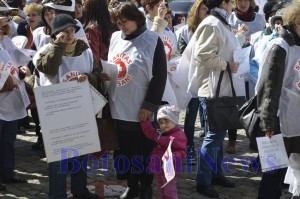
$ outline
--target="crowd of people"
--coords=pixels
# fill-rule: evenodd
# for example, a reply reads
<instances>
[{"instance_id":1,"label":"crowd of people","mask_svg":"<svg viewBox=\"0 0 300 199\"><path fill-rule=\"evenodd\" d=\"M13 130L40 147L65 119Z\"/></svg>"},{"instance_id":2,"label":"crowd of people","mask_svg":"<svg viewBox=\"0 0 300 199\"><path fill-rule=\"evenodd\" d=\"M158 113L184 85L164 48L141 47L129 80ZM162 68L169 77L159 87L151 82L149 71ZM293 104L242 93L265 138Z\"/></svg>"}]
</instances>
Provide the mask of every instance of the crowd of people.
<instances>
[{"instance_id":1,"label":"crowd of people","mask_svg":"<svg viewBox=\"0 0 300 199\"><path fill-rule=\"evenodd\" d=\"M76 71L77 76L73 79L79 83L87 81L108 99L110 115L114 122L119 144L115 152L131 160L128 165L120 164L119 167L128 167L121 176L127 183L127 187L120 199L151 199L153 194L152 186L154 177L160 199L178 199L176 177L180 174L183 159L188 164L197 164L196 191L211 198L219 198L219 193L214 189L214 185L230 188L235 188L235 183L226 178L222 169L224 139L228 133L229 140L225 151L230 154L236 153L237 129L211 130L208 124L207 108L208 99L216 97L216 90L220 96L232 96L232 85L235 89L237 96L251 97L257 95L257 105L260 115L260 126L265 135L270 138L275 134L282 133L286 150L291 163L288 169L281 168L269 173L263 173L258 192L258 199L280 199L283 182L288 183L294 199L300 197L300 127L297 123L298 104L300 99L300 0L294 0L290 2L273 0L259 4L259 10L254 0L195 0L183 24L173 24L174 14L165 0L131 0L127 2L99 0L0 0L0 184L0 191L6 191L5 183L27 183L27 180L15 175L15 142L21 126L28 126L28 111L34 121L37 140L32 146L32 150L40 150L45 157L42 130L32 88L52 85L65 82L64 78L67 73ZM64 160L48 163L49 173L49 199L66 199L67 174L59 171ZM75 199L95 199L100 197L87 189L87 169L83 165L76 173L71 173L71 192ZM250 48L249 69L245 74L228 78L239 71L240 63L234 59L234 51L244 48ZM165 158L164 153L171 149L174 161L174 176L169 180L164 170ZM195 149L194 137L195 125L198 112L200 117L201 135L203 142L199 150ZM116 65L118 69L117 80L103 72L103 61ZM186 112L183 130L178 125L179 113L182 109ZM143 169L137 173L136 160ZM90 154L79 156L77 161L81 161ZM250 148L255 148L254 144L250 143ZM20 52L17 57L15 51ZM19 61L26 59L26 63Z\"/></svg>"}]
</instances>

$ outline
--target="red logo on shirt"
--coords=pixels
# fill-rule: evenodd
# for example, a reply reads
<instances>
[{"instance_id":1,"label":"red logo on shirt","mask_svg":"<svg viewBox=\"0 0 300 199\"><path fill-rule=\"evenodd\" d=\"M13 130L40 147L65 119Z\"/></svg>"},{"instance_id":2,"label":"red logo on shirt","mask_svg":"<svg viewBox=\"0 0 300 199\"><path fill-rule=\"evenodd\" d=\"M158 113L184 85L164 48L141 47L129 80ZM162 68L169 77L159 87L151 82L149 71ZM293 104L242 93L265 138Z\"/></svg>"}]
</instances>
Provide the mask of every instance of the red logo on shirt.
<instances>
[{"instance_id":1,"label":"red logo on shirt","mask_svg":"<svg viewBox=\"0 0 300 199\"><path fill-rule=\"evenodd\" d=\"M299 59L295 65L294 70L298 71L299 73L300 71L300 61Z\"/></svg>"},{"instance_id":2,"label":"red logo on shirt","mask_svg":"<svg viewBox=\"0 0 300 199\"><path fill-rule=\"evenodd\" d=\"M77 71L71 71L67 72L67 73L63 75L62 80L62 82L69 82L75 80L77 80L78 77L81 73Z\"/></svg>"},{"instance_id":3,"label":"red logo on shirt","mask_svg":"<svg viewBox=\"0 0 300 199\"><path fill-rule=\"evenodd\" d=\"M118 75L117 86L122 87L120 86L124 86L129 83L132 78L133 77L128 74L128 67L132 62L132 61L129 56L124 53L118 53L120 54L116 54L113 58L113 63L115 63L117 65L118 69Z\"/></svg>"}]
</instances>

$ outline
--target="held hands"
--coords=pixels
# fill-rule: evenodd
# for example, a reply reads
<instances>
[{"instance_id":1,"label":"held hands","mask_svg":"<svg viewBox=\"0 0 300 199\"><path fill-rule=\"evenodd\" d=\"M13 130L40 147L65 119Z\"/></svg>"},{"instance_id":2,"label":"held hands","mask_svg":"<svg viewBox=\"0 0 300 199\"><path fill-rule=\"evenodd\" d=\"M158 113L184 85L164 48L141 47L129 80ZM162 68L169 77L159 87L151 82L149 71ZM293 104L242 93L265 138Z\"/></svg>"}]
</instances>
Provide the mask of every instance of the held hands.
<instances>
[{"instance_id":1,"label":"held hands","mask_svg":"<svg viewBox=\"0 0 300 199\"><path fill-rule=\"evenodd\" d=\"M149 120L152 114L152 111L147 110L145 109L141 109L138 116L140 121L142 121Z\"/></svg>"},{"instance_id":2,"label":"held hands","mask_svg":"<svg viewBox=\"0 0 300 199\"><path fill-rule=\"evenodd\" d=\"M166 4L168 4L164 1L159 5L158 10L158 15L159 17L164 19L166 12L167 14L167 9Z\"/></svg>"},{"instance_id":3,"label":"held hands","mask_svg":"<svg viewBox=\"0 0 300 199\"><path fill-rule=\"evenodd\" d=\"M239 63L233 62L228 62L230 66L230 69L232 73L236 73L238 69L239 65Z\"/></svg>"}]
</instances>

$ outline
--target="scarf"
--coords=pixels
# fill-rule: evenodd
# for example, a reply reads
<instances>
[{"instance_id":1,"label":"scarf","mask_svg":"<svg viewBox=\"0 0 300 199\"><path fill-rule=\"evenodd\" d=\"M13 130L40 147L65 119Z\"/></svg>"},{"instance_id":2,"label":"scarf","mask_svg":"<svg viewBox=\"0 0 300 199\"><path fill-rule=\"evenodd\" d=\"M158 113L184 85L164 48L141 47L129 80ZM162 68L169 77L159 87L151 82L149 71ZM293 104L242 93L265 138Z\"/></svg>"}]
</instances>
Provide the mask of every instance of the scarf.
<instances>
[{"instance_id":1,"label":"scarf","mask_svg":"<svg viewBox=\"0 0 300 199\"><path fill-rule=\"evenodd\" d=\"M212 12L213 11L218 13L222 18L224 18L227 23L228 23L229 17L229 15L227 11L221 8L217 7L214 8L210 11Z\"/></svg>"},{"instance_id":2,"label":"scarf","mask_svg":"<svg viewBox=\"0 0 300 199\"><path fill-rule=\"evenodd\" d=\"M255 14L255 13L252 7L249 7L248 11L247 12L243 12L238 9L237 7L236 12L238 19L239 19L245 22L249 22L253 21Z\"/></svg>"},{"instance_id":3,"label":"scarf","mask_svg":"<svg viewBox=\"0 0 300 199\"><path fill-rule=\"evenodd\" d=\"M75 51L75 47L77 43L77 39L75 39L75 40L72 44L68 44L66 47L64 54L67 56L73 56Z\"/></svg>"}]
</instances>

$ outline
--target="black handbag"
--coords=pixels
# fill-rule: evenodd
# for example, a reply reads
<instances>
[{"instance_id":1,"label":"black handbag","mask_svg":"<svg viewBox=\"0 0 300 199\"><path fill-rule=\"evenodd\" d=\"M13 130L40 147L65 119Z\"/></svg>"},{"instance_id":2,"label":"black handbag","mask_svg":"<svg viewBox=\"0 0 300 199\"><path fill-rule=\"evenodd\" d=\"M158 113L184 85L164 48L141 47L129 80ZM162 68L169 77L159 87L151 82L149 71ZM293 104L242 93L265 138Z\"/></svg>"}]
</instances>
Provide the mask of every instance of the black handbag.
<instances>
[{"instance_id":1,"label":"black handbag","mask_svg":"<svg viewBox=\"0 0 300 199\"><path fill-rule=\"evenodd\" d=\"M227 69L230 80L232 92L232 97L230 96L219 97L219 95L222 79L224 74L224 70L220 74L216 92L216 97L214 98L208 98L207 101L207 115L209 130L212 131L221 131L225 130L238 129L242 128L242 126L239 120L238 113L239 108L246 102L245 96L236 96L235 90L233 86L232 76L228 65Z\"/></svg>"},{"instance_id":2,"label":"black handbag","mask_svg":"<svg viewBox=\"0 0 300 199\"><path fill-rule=\"evenodd\" d=\"M246 132L247 137L249 138L250 144L254 149L257 148L256 138L259 137L264 136L259 125L260 121L259 112L257 106L257 96L255 95L249 100L240 108L238 112L239 116L240 123L241 123Z\"/></svg>"}]
</instances>

